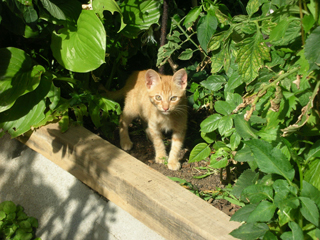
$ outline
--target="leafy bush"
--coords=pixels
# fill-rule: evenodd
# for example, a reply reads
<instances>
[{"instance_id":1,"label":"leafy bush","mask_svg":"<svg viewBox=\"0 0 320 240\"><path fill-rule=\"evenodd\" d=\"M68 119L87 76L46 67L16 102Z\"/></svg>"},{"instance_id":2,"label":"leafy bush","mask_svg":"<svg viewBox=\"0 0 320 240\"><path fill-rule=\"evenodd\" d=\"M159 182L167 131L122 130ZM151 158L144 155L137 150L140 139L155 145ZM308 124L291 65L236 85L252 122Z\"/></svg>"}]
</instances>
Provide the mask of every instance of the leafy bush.
<instances>
[{"instance_id":1,"label":"leafy bush","mask_svg":"<svg viewBox=\"0 0 320 240\"><path fill-rule=\"evenodd\" d=\"M24 211L23 207L17 206L11 201L5 201L0 204L0 239L27 240L32 240L30 239L40 240L40 238L34 238L35 230L38 226L38 220L32 217L28 217Z\"/></svg>"},{"instance_id":2,"label":"leafy bush","mask_svg":"<svg viewBox=\"0 0 320 240\"><path fill-rule=\"evenodd\" d=\"M177 14L173 16L167 44L159 49L157 65L163 65L170 59L183 65L185 60L188 65L192 59L194 63L187 68L193 81L189 87L190 96L189 100L195 109L205 109L211 114L200 123L201 136L205 142L198 143L190 153L189 163L209 159L208 173L204 177L212 173L212 169L248 164L249 169L240 176L232 193L248 205L231 218L236 221L247 222L231 233L235 237L243 239L264 239L319 238L319 196L320 192L319 171L319 153L320 149L319 134L319 96L320 33L318 7L317 1L299 1L250 0L245 8L241 8L234 14L228 10L227 6L216 2L204 1L186 14Z\"/></svg>"},{"instance_id":3,"label":"leafy bush","mask_svg":"<svg viewBox=\"0 0 320 240\"><path fill-rule=\"evenodd\" d=\"M119 104L102 97L98 91L99 84L105 84L109 88L116 73L126 66L127 60L134 56L142 45L140 36L142 32L152 32L153 25L158 23L160 15L160 1L142 1L126 0L121 2L120 6L114 1L95 0L91 5L81 5L87 2L74 0L67 1L53 0L29 1L5 0L0 3L0 27L1 31L0 52L0 130L0 136L7 132L14 138L28 131L53 121L59 121L63 131L67 130L71 118L82 125L84 117L89 116L95 127L101 127L105 134L118 123L118 116L121 112ZM151 41L153 34L144 36L144 42ZM94 10L84 10L85 6ZM135 40L139 44L132 44Z\"/></svg>"}]
</instances>

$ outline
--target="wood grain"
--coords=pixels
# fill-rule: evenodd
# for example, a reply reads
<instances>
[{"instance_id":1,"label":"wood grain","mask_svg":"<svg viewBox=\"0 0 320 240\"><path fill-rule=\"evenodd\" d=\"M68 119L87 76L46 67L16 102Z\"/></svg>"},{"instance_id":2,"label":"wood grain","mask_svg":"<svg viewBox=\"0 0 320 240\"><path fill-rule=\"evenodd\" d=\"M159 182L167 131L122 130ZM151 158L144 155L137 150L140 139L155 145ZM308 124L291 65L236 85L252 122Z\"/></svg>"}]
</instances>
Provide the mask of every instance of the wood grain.
<instances>
[{"instance_id":1,"label":"wood grain","mask_svg":"<svg viewBox=\"0 0 320 240\"><path fill-rule=\"evenodd\" d=\"M155 170L149 167L125 152L80 126L72 127L65 133L60 132L58 124L50 124L39 129L32 133L30 137L19 137L20 141L58 165L126 211L152 229L167 239L191 239L196 240L207 239L211 240L234 239L229 233L240 225L236 222L230 222L228 216Z\"/></svg>"}]
</instances>

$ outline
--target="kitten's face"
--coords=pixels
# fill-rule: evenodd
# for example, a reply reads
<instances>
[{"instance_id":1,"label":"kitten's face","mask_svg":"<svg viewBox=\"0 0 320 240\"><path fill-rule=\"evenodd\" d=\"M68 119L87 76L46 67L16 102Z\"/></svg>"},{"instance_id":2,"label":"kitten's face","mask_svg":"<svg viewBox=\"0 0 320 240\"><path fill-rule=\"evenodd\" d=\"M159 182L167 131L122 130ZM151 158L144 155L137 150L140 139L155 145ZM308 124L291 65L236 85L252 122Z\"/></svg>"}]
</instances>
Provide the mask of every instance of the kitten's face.
<instances>
[{"instance_id":1,"label":"kitten's face","mask_svg":"<svg viewBox=\"0 0 320 240\"><path fill-rule=\"evenodd\" d=\"M187 76L186 71L182 69L172 76L164 76L160 77L155 71L149 70L146 74L146 84L149 95L150 100L157 109L159 111L164 115L168 115L173 112L180 114L186 110L184 102L185 98L185 90L187 83ZM183 101L183 104L180 102Z\"/></svg>"}]
</instances>

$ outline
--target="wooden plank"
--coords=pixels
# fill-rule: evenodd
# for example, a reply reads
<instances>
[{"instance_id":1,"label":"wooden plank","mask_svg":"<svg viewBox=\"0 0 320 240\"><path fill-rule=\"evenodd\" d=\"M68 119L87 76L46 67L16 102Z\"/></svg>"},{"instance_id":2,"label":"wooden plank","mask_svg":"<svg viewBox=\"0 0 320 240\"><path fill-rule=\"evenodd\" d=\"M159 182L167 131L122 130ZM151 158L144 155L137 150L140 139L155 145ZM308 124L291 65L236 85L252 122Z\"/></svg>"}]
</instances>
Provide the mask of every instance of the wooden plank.
<instances>
[{"instance_id":1,"label":"wooden plank","mask_svg":"<svg viewBox=\"0 0 320 240\"><path fill-rule=\"evenodd\" d=\"M240 225L236 222L230 222L228 216L155 170L149 167L125 152L80 126L72 127L65 133L60 132L58 124L50 124L35 131L28 137L20 137L19 140L75 176L80 180L119 206L149 227L167 239L207 239L214 240L235 239L227 234Z\"/></svg>"}]
</instances>

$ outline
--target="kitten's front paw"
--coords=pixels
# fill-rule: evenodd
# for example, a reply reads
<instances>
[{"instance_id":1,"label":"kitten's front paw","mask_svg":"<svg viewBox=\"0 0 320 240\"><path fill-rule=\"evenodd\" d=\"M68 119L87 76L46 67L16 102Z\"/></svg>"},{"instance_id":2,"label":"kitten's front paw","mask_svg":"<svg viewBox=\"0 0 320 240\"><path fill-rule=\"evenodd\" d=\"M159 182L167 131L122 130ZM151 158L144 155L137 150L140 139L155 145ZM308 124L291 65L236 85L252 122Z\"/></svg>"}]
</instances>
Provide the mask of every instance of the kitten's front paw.
<instances>
[{"instance_id":1,"label":"kitten's front paw","mask_svg":"<svg viewBox=\"0 0 320 240\"><path fill-rule=\"evenodd\" d=\"M168 164L168 168L171 170L175 170L173 171L178 170L179 170L181 166L180 162L179 161L177 162L169 162Z\"/></svg>"},{"instance_id":2,"label":"kitten's front paw","mask_svg":"<svg viewBox=\"0 0 320 240\"><path fill-rule=\"evenodd\" d=\"M131 149L133 145L133 143L128 139L122 140L124 139L120 140L120 144L122 149L126 151Z\"/></svg>"},{"instance_id":3,"label":"kitten's front paw","mask_svg":"<svg viewBox=\"0 0 320 240\"><path fill-rule=\"evenodd\" d=\"M160 164L164 164L167 158L167 156L164 156L158 157L156 155L155 162Z\"/></svg>"}]
</instances>

